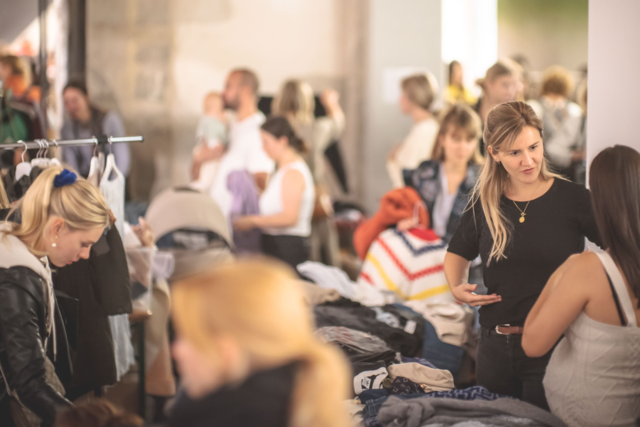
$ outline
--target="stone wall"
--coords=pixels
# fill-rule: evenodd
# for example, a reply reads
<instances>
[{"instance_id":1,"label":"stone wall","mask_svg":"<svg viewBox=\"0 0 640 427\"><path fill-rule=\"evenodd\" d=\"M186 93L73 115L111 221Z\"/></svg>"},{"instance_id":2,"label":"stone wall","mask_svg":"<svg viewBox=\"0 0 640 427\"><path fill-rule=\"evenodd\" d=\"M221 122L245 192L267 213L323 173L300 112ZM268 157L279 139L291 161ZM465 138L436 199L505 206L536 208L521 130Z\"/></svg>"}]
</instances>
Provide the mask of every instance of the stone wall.
<instances>
[{"instance_id":1,"label":"stone wall","mask_svg":"<svg viewBox=\"0 0 640 427\"><path fill-rule=\"evenodd\" d=\"M260 76L262 94L273 95L284 79L293 77L305 79L318 91L331 86L341 91L348 124L343 146L352 184L352 199L358 199L360 190L360 139L363 81L362 57L364 40L362 8L368 2L357 0L179 0L87 0L87 78L92 100L102 107L117 109L123 117L128 134L145 136L146 143L132 147L133 161L129 185L133 197L146 199L165 187L187 183L191 150L204 94L211 90L222 90L226 75L231 68L242 66L254 69Z\"/></svg>"}]
</instances>

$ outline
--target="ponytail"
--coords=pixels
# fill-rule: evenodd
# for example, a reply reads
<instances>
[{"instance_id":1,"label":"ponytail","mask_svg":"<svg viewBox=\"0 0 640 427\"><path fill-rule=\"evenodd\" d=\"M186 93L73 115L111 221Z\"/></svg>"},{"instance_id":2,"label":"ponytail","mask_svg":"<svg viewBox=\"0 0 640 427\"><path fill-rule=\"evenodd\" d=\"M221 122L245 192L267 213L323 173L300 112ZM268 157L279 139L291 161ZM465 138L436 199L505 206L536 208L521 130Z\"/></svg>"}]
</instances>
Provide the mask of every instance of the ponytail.
<instances>
[{"instance_id":1,"label":"ponytail","mask_svg":"<svg viewBox=\"0 0 640 427\"><path fill-rule=\"evenodd\" d=\"M22 219L20 224L12 223L11 229L6 234L13 235L29 242L29 249L33 251L40 246L43 236L45 227L51 217L59 217L65 220L65 225L71 230L87 230L110 226L111 213L107 203L97 189L87 181L81 178L70 184L54 188L54 181L63 171L63 167L57 166L48 168L38 176L25 195L10 212L7 218L12 217L15 212L20 210Z\"/></svg>"},{"instance_id":2,"label":"ponytail","mask_svg":"<svg viewBox=\"0 0 640 427\"><path fill-rule=\"evenodd\" d=\"M342 410L343 401L349 398L349 385L347 379L351 377L343 356L338 349L314 340L307 347L306 353L301 357L302 365L298 374L293 394L292 409L289 426L294 427L300 426L319 427L345 427L353 425L346 411Z\"/></svg>"}]
</instances>

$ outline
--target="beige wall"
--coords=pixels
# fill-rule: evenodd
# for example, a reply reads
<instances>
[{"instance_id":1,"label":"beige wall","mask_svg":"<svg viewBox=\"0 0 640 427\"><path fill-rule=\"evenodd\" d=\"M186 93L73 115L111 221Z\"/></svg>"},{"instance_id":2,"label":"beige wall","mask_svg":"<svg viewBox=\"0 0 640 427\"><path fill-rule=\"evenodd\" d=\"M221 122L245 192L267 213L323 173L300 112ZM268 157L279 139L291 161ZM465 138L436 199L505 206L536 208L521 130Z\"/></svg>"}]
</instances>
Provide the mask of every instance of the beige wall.
<instances>
[{"instance_id":1,"label":"beige wall","mask_svg":"<svg viewBox=\"0 0 640 427\"><path fill-rule=\"evenodd\" d=\"M193 147L195 129L200 113L202 97L208 90L222 90L226 74L232 67L245 66L255 69L261 80L263 93L273 94L285 78L294 77L307 79L317 91L332 86L343 92L343 102L349 115L349 93L354 92L347 83L345 64L351 64L357 37L344 34L348 23L358 21L358 0L324 0L320 1L274 0L88 0L88 85L94 101L105 107L118 109L124 118L128 133L145 135L146 143L134 148L134 160L130 182L134 196L147 197L165 187L187 183L190 151ZM348 164L354 162L355 151L351 146L357 141L353 129L348 129L345 144ZM355 112L351 118L356 125L358 121Z\"/></svg>"},{"instance_id":2,"label":"beige wall","mask_svg":"<svg viewBox=\"0 0 640 427\"><path fill-rule=\"evenodd\" d=\"M343 9L341 0L313 1L281 0L240 0L221 2L214 2L202 0L181 1L175 15L172 70L175 87L175 101L171 107L172 121L176 154L173 173L173 182L180 183L187 181L186 171L193 143L196 124L202 108L202 98L207 91L223 89L224 81L229 70L239 66L251 68L260 76L262 94L273 95L285 79L293 77L305 79L318 91L332 85L342 89L344 73L342 50L342 31Z\"/></svg>"}]
</instances>

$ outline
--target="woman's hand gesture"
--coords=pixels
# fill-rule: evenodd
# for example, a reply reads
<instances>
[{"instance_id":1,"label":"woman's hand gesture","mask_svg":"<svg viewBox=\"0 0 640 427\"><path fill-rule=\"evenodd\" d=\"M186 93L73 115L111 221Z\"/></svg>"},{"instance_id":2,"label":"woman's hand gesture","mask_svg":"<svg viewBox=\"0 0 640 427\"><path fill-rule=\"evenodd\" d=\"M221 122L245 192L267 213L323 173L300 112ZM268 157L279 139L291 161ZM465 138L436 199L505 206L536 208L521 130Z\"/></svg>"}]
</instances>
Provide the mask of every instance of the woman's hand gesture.
<instances>
[{"instance_id":1,"label":"woman's hand gesture","mask_svg":"<svg viewBox=\"0 0 640 427\"><path fill-rule=\"evenodd\" d=\"M489 295L478 295L474 293L477 288L477 285L469 284L461 284L452 288L451 291L455 299L460 302L468 304L471 306L483 306L496 303L502 301L502 297L495 294Z\"/></svg>"}]
</instances>

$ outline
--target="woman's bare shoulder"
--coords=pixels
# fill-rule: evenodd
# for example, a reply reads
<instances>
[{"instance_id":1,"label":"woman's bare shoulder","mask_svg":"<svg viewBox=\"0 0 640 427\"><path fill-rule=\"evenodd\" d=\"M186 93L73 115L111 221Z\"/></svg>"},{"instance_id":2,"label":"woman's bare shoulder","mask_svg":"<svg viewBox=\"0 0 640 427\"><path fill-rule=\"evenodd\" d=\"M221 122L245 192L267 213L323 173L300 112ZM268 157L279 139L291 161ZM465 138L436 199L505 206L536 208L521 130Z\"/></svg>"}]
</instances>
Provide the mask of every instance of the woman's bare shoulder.
<instances>
[{"instance_id":1,"label":"woman's bare shoulder","mask_svg":"<svg viewBox=\"0 0 640 427\"><path fill-rule=\"evenodd\" d=\"M570 286L579 286L584 289L588 288L595 283L602 279L603 273L603 269L596 252L586 251L583 253L572 255L554 274L556 280Z\"/></svg>"}]
</instances>

